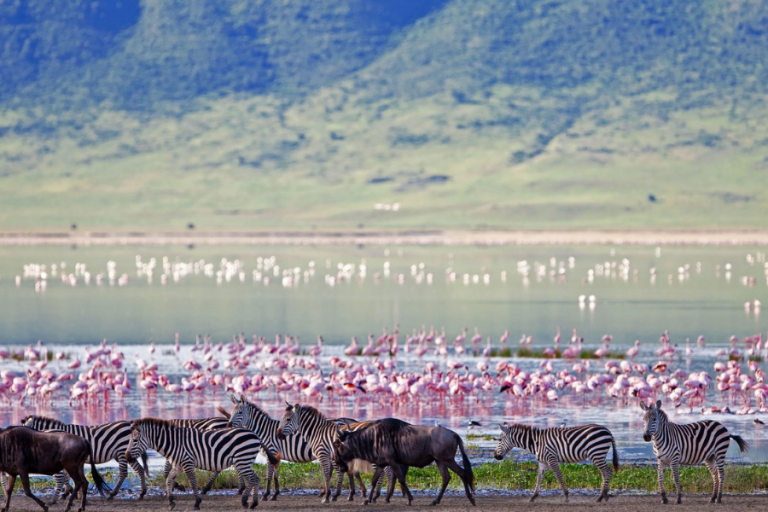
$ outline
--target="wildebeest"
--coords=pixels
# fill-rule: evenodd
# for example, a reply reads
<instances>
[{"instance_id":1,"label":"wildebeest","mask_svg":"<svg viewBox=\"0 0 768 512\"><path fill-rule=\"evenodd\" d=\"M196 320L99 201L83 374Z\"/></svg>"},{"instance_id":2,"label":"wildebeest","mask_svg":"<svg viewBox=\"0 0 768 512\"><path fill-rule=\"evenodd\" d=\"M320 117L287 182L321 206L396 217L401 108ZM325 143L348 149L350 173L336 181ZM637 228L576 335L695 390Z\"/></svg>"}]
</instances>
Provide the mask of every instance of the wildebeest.
<instances>
[{"instance_id":1,"label":"wildebeest","mask_svg":"<svg viewBox=\"0 0 768 512\"><path fill-rule=\"evenodd\" d=\"M79 512L85 511L88 482L84 474L84 464L87 459L94 460L90 444L79 436L63 432L40 432L24 426L13 426L0 431L0 471L9 474L5 504L1 512L7 512L17 476L20 477L26 495L31 498L47 512L49 508L30 491L29 477L31 473L47 475L54 475L63 470L74 480L74 491L70 495L66 510L69 511L78 492L82 491L82 499ZM97 488L102 495L110 489L98 472L95 465L91 461L91 474Z\"/></svg>"},{"instance_id":2,"label":"wildebeest","mask_svg":"<svg viewBox=\"0 0 768 512\"><path fill-rule=\"evenodd\" d=\"M437 505L441 500L450 479L449 469L456 473L462 480L467 498L475 506L475 501L472 495L474 488L474 475L460 436L454 432L442 427L415 426L394 418L388 418L374 422L362 429L355 431L340 431L334 443L334 460L342 471L347 471L349 463L355 459L360 459L377 465L371 484L374 488L385 466L391 467L400 484L404 495L408 500L408 506L412 503L413 497L405 482L405 468L412 466L422 468L435 462L442 477L442 488L432 505ZM457 448L462 452L463 468L456 463L455 458ZM385 501L389 502L393 491L389 490Z\"/></svg>"}]
</instances>

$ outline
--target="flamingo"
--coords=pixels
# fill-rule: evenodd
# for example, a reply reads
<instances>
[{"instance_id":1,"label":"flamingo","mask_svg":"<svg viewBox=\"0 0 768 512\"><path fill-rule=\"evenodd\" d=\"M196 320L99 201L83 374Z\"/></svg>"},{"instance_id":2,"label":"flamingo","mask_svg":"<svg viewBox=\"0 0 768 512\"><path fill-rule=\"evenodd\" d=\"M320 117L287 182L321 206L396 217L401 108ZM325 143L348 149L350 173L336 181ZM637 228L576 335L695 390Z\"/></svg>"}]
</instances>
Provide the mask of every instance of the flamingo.
<instances>
[{"instance_id":1,"label":"flamingo","mask_svg":"<svg viewBox=\"0 0 768 512\"><path fill-rule=\"evenodd\" d=\"M487 337L487 344L485 348L483 350L483 356L487 358L491 357L492 352L491 343L491 336Z\"/></svg>"},{"instance_id":2,"label":"flamingo","mask_svg":"<svg viewBox=\"0 0 768 512\"><path fill-rule=\"evenodd\" d=\"M508 342L509 336L509 330L505 330L503 334L500 338L500 342L501 344L505 344Z\"/></svg>"},{"instance_id":3,"label":"flamingo","mask_svg":"<svg viewBox=\"0 0 768 512\"><path fill-rule=\"evenodd\" d=\"M348 356L354 356L358 355L359 350L357 338L354 335L351 339L351 344L344 350L344 354Z\"/></svg>"},{"instance_id":4,"label":"flamingo","mask_svg":"<svg viewBox=\"0 0 768 512\"><path fill-rule=\"evenodd\" d=\"M625 352L627 356L628 356L630 360L637 356L639 352L639 349L640 341L635 339L634 346L630 348Z\"/></svg>"}]
</instances>

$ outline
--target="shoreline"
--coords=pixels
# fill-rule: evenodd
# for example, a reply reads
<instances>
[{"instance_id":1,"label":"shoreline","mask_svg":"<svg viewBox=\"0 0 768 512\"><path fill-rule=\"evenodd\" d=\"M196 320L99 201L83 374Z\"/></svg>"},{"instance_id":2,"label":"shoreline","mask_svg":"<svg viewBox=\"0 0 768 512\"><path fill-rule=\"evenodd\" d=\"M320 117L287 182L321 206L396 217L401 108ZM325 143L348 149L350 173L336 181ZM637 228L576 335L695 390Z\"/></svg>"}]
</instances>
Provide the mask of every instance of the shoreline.
<instances>
[{"instance_id":1,"label":"shoreline","mask_svg":"<svg viewBox=\"0 0 768 512\"><path fill-rule=\"evenodd\" d=\"M518 245L627 245L650 246L656 245L699 246L768 246L768 230L565 230L462 231L458 230L406 230L408 231L332 232L170 232L75 232L0 233L0 246L157 246L180 245L188 246L267 245L274 246L351 245L493 246Z\"/></svg>"}]
</instances>

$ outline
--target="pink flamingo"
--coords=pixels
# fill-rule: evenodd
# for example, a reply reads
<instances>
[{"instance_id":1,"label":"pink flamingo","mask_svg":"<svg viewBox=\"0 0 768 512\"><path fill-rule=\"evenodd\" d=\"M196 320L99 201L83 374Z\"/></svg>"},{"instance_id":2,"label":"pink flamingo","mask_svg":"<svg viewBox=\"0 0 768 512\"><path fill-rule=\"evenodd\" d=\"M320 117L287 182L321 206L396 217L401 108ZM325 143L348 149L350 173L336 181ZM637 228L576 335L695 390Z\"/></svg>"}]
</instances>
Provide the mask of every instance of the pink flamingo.
<instances>
[{"instance_id":1,"label":"pink flamingo","mask_svg":"<svg viewBox=\"0 0 768 512\"><path fill-rule=\"evenodd\" d=\"M635 340L634 345L634 346L628 349L625 353L629 358L631 360L638 355L640 342L639 340Z\"/></svg>"},{"instance_id":2,"label":"pink flamingo","mask_svg":"<svg viewBox=\"0 0 768 512\"><path fill-rule=\"evenodd\" d=\"M357 339L354 335L351 339L351 344L344 350L344 354L348 356L354 356L358 355L359 348Z\"/></svg>"}]
</instances>

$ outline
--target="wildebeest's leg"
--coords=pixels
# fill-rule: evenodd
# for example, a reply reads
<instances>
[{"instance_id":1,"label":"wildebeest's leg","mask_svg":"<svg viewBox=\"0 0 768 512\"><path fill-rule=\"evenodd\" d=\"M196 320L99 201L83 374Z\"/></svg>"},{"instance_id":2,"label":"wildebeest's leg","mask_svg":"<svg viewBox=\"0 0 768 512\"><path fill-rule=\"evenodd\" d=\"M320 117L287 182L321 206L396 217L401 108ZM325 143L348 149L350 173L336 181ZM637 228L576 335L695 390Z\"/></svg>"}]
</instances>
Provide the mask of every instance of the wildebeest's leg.
<instances>
[{"instance_id":1,"label":"wildebeest's leg","mask_svg":"<svg viewBox=\"0 0 768 512\"><path fill-rule=\"evenodd\" d=\"M195 498L195 503L192 510L199 510L202 499L199 493L193 462L189 461L185 461L182 465L184 471L190 484L192 487Z\"/></svg>"},{"instance_id":2,"label":"wildebeest's leg","mask_svg":"<svg viewBox=\"0 0 768 512\"><path fill-rule=\"evenodd\" d=\"M437 463L437 467L440 474L442 478L442 485L437 497L431 504L431 506L435 506L440 503L441 500L449 482L450 482L450 475L447 467L441 463Z\"/></svg>"},{"instance_id":3,"label":"wildebeest's leg","mask_svg":"<svg viewBox=\"0 0 768 512\"><path fill-rule=\"evenodd\" d=\"M462 467L458 465L454 459L451 459L446 462L447 467L458 475L462 481L464 485L466 495L470 502L475 506L475 501L472 495L470 484L472 483L468 479L469 477L466 471Z\"/></svg>"},{"instance_id":4,"label":"wildebeest's leg","mask_svg":"<svg viewBox=\"0 0 768 512\"><path fill-rule=\"evenodd\" d=\"M65 512L69 511L79 492L81 492L83 496L81 500L81 504L78 512L84 512L87 502L88 481L84 472L84 464L79 464L74 467L70 467L67 471L74 482L74 487L71 493Z\"/></svg>"},{"instance_id":5,"label":"wildebeest's leg","mask_svg":"<svg viewBox=\"0 0 768 512\"><path fill-rule=\"evenodd\" d=\"M48 512L48 507L39 499L34 495L31 491L29 480L29 474L26 472L21 472L20 470L19 474L25 494L30 498L31 498L45 511L43 512Z\"/></svg>"},{"instance_id":6,"label":"wildebeest's leg","mask_svg":"<svg viewBox=\"0 0 768 512\"><path fill-rule=\"evenodd\" d=\"M5 490L6 496L5 505L1 512L7 512L9 508L9 504L12 496L15 485L16 480L16 476L8 473L8 480L4 490Z\"/></svg>"},{"instance_id":7,"label":"wildebeest's leg","mask_svg":"<svg viewBox=\"0 0 768 512\"><path fill-rule=\"evenodd\" d=\"M133 460L130 464L135 473L139 476L141 485L141 492L139 497L140 501L146 495L147 491L147 486L144 468L139 464L137 460Z\"/></svg>"},{"instance_id":8,"label":"wildebeest's leg","mask_svg":"<svg viewBox=\"0 0 768 512\"><path fill-rule=\"evenodd\" d=\"M356 472L356 478L358 483L360 487L362 497L366 497L367 495L367 490L361 475L360 472Z\"/></svg>"},{"instance_id":9,"label":"wildebeest's leg","mask_svg":"<svg viewBox=\"0 0 768 512\"><path fill-rule=\"evenodd\" d=\"M352 501L354 500L355 490L355 475L359 476L359 472L348 472L349 480L349 494L348 501Z\"/></svg>"},{"instance_id":10,"label":"wildebeest's leg","mask_svg":"<svg viewBox=\"0 0 768 512\"><path fill-rule=\"evenodd\" d=\"M412 503L413 497L406 483L405 478L406 473L401 465L397 463L392 463L394 464L390 464L395 475L400 483L401 489L405 497L407 497L408 501L407 505L410 506ZM387 499L388 501L391 496L388 492Z\"/></svg>"},{"instance_id":11,"label":"wildebeest's leg","mask_svg":"<svg viewBox=\"0 0 768 512\"><path fill-rule=\"evenodd\" d=\"M379 466L374 466L375 468L374 475L373 473L371 484L371 491L368 497L364 502L364 506L376 500L378 496L374 494L373 489L376 488L377 483L379 480L382 473L382 468Z\"/></svg>"}]
</instances>

